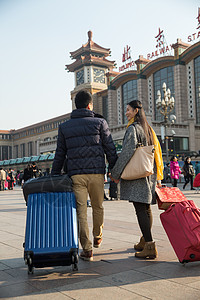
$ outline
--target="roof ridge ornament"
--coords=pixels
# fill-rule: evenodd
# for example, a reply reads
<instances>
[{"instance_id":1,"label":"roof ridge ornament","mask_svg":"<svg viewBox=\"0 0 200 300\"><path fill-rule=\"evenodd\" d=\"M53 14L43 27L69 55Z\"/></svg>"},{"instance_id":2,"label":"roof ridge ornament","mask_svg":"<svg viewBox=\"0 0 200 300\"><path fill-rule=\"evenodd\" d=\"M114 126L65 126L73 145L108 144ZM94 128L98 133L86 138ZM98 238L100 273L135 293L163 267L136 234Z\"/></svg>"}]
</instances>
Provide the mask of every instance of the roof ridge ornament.
<instances>
[{"instance_id":1,"label":"roof ridge ornament","mask_svg":"<svg viewBox=\"0 0 200 300\"><path fill-rule=\"evenodd\" d=\"M88 40L89 42L92 41L92 36L93 34L91 30L89 30L88 33Z\"/></svg>"}]
</instances>

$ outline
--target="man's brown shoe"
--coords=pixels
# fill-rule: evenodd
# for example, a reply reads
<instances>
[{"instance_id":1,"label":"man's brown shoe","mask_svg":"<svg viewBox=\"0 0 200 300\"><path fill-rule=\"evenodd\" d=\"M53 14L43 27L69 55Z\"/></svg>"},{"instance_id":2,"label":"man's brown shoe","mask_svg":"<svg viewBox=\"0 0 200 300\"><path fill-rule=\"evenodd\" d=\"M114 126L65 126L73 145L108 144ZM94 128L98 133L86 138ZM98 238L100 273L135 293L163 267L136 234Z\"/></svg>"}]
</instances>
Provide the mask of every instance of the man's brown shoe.
<instances>
[{"instance_id":1,"label":"man's brown shoe","mask_svg":"<svg viewBox=\"0 0 200 300\"><path fill-rule=\"evenodd\" d=\"M93 245L95 248L99 248L102 242L102 238L94 238L94 241Z\"/></svg>"},{"instance_id":2,"label":"man's brown shoe","mask_svg":"<svg viewBox=\"0 0 200 300\"><path fill-rule=\"evenodd\" d=\"M83 250L80 254L79 257L85 261L93 261L93 251L92 250L88 251Z\"/></svg>"}]
</instances>

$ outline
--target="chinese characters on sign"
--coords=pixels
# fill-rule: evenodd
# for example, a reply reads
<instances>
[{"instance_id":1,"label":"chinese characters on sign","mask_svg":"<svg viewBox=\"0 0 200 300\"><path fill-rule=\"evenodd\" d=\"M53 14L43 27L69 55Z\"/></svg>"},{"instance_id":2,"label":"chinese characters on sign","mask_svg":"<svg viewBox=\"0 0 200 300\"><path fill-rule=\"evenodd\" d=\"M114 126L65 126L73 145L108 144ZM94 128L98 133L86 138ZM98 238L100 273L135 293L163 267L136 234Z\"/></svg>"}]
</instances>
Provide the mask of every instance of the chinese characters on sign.
<instances>
[{"instance_id":1,"label":"chinese characters on sign","mask_svg":"<svg viewBox=\"0 0 200 300\"><path fill-rule=\"evenodd\" d=\"M130 47L127 45L128 46L124 47L124 53L122 55L122 61L124 64L120 67L119 68L119 72L121 72L127 69L129 69L135 65L135 64L134 60L133 62L131 58Z\"/></svg>"},{"instance_id":2,"label":"chinese characters on sign","mask_svg":"<svg viewBox=\"0 0 200 300\"><path fill-rule=\"evenodd\" d=\"M163 30L160 30L160 27L159 30L158 35L154 38L156 38L157 45L156 46L157 50L147 54L147 59L151 59L157 57L161 55L164 55L172 49L172 45L170 45L170 47L167 45L164 37Z\"/></svg>"},{"instance_id":3,"label":"chinese characters on sign","mask_svg":"<svg viewBox=\"0 0 200 300\"><path fill-rule=\"evenodd\" d=\"M156 58L162 55L171 55L171 51L173 50L172 43L168 46L165 39L163 31L159 27L158 32L159 33L155 36L156 40L156 50L151 52L147 54L147 59L151 60ZM130 51L130 47L128 45L124 48L124 52L122 55L122 61L123 65L119 68L119 72L121 72L128 69L134 69L135 65L135 61L132 60ZM188 36L187 39L188 42L192 42L200 38L200 8L198 8L198 15L196 18L198 22L196 29L198 31Z\"/></svg>"},{"instance_id":4,"label":"chinese characters on sign","mask_svg":"<svg viewBox=\"0 0 200 300\"><path fill-rule=\"evenodd\" d=\"M200 8L198 8L198 15L196 19L198 20L197 28L195 29L199 30L199 31L188 36L188 42L194 41L194 40L199 38L200 36Z\"/></svg>"}]
</instances>

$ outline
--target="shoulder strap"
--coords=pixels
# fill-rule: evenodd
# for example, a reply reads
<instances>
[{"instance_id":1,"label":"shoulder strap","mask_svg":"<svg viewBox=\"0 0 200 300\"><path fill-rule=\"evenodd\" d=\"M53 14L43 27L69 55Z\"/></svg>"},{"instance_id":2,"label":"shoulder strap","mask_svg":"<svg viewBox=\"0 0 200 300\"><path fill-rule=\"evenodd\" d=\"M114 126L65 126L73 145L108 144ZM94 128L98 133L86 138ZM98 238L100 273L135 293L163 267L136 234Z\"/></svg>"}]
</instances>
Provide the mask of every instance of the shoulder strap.
<instances>
[{"instance_id":1,"label":"shoulder strap","mask_svg":"<svg viewBox=\"0 0 200 300\"><path fill-rule=\"evenodd\" d=\"M137 130L137 126L134 125L136 124L132 124L135 128L137 140L137 146L140 145L142 145L142 141L140 136L138 134Z\"/></svg>"}]
</instances>

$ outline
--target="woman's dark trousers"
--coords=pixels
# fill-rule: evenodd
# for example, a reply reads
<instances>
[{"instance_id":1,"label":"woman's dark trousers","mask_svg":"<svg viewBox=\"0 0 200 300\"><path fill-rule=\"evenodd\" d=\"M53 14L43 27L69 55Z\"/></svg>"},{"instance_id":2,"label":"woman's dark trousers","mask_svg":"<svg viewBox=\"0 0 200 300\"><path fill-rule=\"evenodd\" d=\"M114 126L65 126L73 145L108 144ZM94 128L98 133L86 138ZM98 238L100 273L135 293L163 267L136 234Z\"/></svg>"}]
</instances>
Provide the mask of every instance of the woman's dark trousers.
<instances>
[{"instance_id":1,"label":"woman's dark trousers","mask_svg":"<svg viewBox=\"0 0 200 300\"><path fill-rule=\"evenodd\" d=\"M152 215L150 204L143 203L137 202L133 202L133 204L135 208L138 221L140 228L141 231L145 240L145 242L149 242L153 241L151 231L152 224L153 220Z\"/></svg>"},{"instance_id":2,"label":"woman's dark trousers","mask_svg":"<svg viewBox=\"0 0 200 300\"><path fill-rule=\"evenodd\" d=\"M177 185L178 179L175 179L174 177L174 181L173 186L176 187L177 187Z\"/></svg>"},{"instance_id":3,"label":"woman's dark trousers","mask_svg":"<svg viewBox=\"0 0 200 300\"><path fill-rule=\"evenodd\" d=\"M193 188L193 175L189 175L184 177L185 181L185 183L183 187L183 190L190 181L191 187L192 190Z\"/></svg>"}]
</instances>

